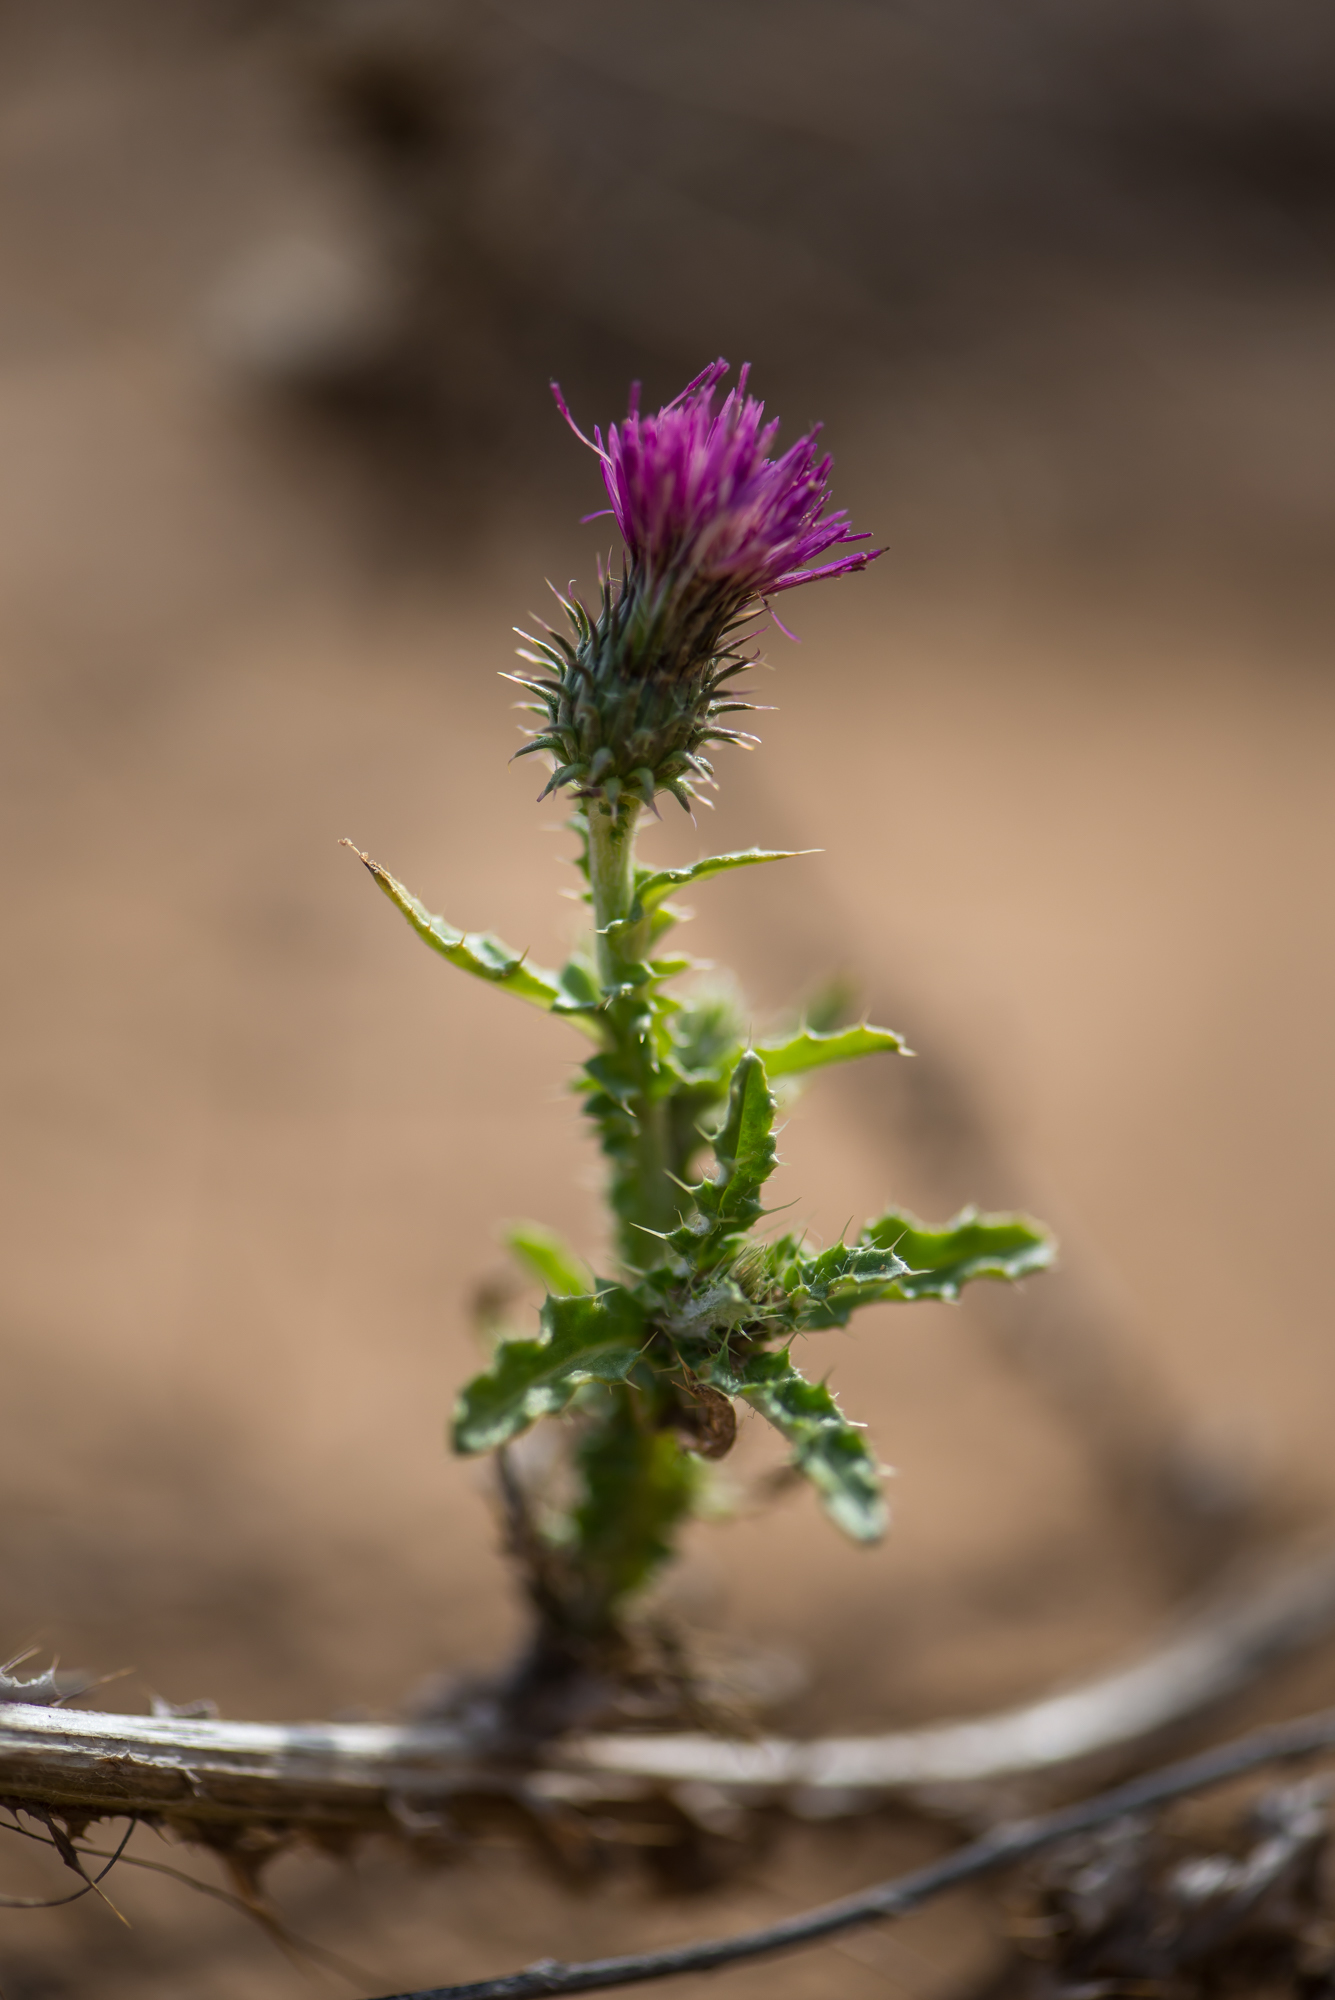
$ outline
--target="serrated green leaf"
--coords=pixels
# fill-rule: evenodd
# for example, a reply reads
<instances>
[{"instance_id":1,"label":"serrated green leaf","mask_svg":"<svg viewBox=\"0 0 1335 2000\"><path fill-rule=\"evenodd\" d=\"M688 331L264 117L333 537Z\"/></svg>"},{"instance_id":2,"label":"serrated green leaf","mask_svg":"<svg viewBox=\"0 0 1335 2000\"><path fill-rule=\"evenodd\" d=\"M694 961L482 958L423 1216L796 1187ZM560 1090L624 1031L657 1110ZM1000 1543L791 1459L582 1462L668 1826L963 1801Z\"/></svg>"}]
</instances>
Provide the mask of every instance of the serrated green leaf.
<instances>
[{"instance_id":1,"label":"serrated green leaf","mask_svg":"<svg viewBox=\"0 0 1335 2000\"><path fill-rule=\"evenodd\" d=\"M723 1392L745 1400L790 1443L794 1463L815 1486L828 1513L855 1540L873 1541L883 1533L887 1520L878 1462L861 1429L848 1421L825 1385L808 1382L794 1367L787 1352L760 1351L735 1367L722 1360L715 1361L707 1378Z\"/></svg>"},{"instance_id":2,"label":"serrated green leaf","mask_svg":"<svg viewBox=\"0 0 1335 2000\"><path fill-rule=\"evenodd\" d=\"M763 1214L759 1194L777 1162L772 1128L777 1104L768 1086L763 1060L755 1050L743 1051L732 1072L724 1124L712 1141L718 1173L692 1190L700 1214L669 1240L702 1269L710 1263L721 1238L745 1230Z\"/></svg>"},{"instance_id":3,"label":"serrated green leaf","mask_svg":"<svg viewBox=\"0 0 1335 2000\"><path fill-rule=\"evenodd\" d=\"M722 1208L730 1212L735 1205L761 1189L777 1161L772 1129L776 1106L769 1090L765 1062L756 1050L746 1050L739 1056L730 1081L727 1114L712 1143L719 1169L719 1198Z\"/></svg>"},{"instance_id":4,"label":"serrated green leaf","mask_svg":"<svg viewBox=\"0 0 1335 2000\"><path fill-rule=\"evenodd\" d=\"M528 1271L542 1282L549 1293L558 1296L575 1296L592 1293L595 1288L595 1280L589 1268L559 1234L538 1224L526 1221L518 1221L507 1226L503 1233L507 1246Z\"/></svg>"},{"instance_id":5,"label":"serrated green leaf","mask_svg":"<svg viewBox=\"0 0 1335 2000\"><path fill-rule=\"evenodd\" d=\"M984 1214L969 1206L939 1230L932 1230L907 1211L890 1210L866 1227L861 1243L895 1252L909 1269L884 1296L902 1300L955 1299L965 1282L985 1278L1013 1281L1052 1265L1056 1252L1055 1240L1039 1223L1019 1214Z\"/></svg>"},{"instance_id":6,"label":"serrated green leaf","mask_svg":"<svg viewBox=\"0 0 1335 2000\"><path fill-rule=\"evenodd\" d=\"M576 1025L597 1036L597 1026L569 1010L569 1000L556 974L533 965L493 935L458 931L439 916L433 915L411 892L378 863L359 850L355 850L382 891L401 912L419 936L456 967L547 1011L557 1010L567 1013Z\"/></svg>"},{"instance_id":7,"label":"serrated green leaf","mask_svg":"<svg viewBox=\"0 0 1335 2000\"><path fill-rule=\"evenodd\" d=\"M856 1245L836 1244L813 1257L797 1257L782 1274L781 1280L788 1295L792 1323L798 1330L811 1331L846 1326L853 1312L861 1306L899 1295L896 1288L909 1269L905 1260L891 1250L863 1243Z\"/></svg>"},{"instance_id":8,"label":"serrated green leaf","mask_svg":"<svg viewBox=\"0 0 1335 2000\"><path fill-rule=\"evenodd\" d=\"M880 1052L908 1052L903 1038L894 1032L874 1027L864 1023L827 1033L819 1033L807 1026L780 1041L758 1044L770 1078L776 1080Z\"/></svg>"},{"instance_id":9,"label":"serrated green leaf","mask_svg":"<svg viewBox=\"0 0 1335 2000\"><path fill-rule=\"evenodd\" d=\"M786 858L794 858L817 850L772 851L752 849L729 854L705 858L687 867L645 873L637 880L636 899L642 913L648 914L671 893L690 884L730 870Z\"/></svg>"},{"instance_id":10,"label":"serrated green leaf","mask_svg":"<svg viewBox=\"0 0 1335 2000\"><path fill-rule=\"evenodd\" d=\"M638 1361L644 1337L644 1313L633 1297L620 1286L609 1286L596 1295L548 1298L542 1310L543 1336L536 1340L507 1340L498 1348L490 1368L467 1384L457 1402L452 1432L453 1448L464 1455L496 1448L546 1416L564 1411L580 1387L591 1381L623 1382Z\"/></svg>"}]
</instances>

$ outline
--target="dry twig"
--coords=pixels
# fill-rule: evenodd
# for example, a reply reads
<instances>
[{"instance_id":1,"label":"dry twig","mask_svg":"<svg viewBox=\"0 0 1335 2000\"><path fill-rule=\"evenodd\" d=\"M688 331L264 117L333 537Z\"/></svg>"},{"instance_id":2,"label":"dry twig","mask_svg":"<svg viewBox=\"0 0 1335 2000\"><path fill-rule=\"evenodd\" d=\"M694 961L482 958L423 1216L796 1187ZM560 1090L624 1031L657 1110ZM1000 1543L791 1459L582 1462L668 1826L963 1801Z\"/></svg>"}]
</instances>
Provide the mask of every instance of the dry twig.
<instances>
[{"instance_id":1,"label":"dry twig","mask_svg":"<svg viewBox=\"0 0 1335 2000\"><path fill-rule=\"evenodd\" d=\"M944 1892L1008 1868L1067 1839L1276 1763L1304 1758L1335 1747L1335 1710L1273 1727L1134 1780L1098 1796L1040 1817L1007 1822L950 1856L870 1889L755 1932L658 1951L565 1966L551 1959L499 1978L388 1996L388 2000L540 2000L540 1996L598 1991L707 1970L816 1943L874 1921L903 1916Z\"/></svg>"}]
</instances>

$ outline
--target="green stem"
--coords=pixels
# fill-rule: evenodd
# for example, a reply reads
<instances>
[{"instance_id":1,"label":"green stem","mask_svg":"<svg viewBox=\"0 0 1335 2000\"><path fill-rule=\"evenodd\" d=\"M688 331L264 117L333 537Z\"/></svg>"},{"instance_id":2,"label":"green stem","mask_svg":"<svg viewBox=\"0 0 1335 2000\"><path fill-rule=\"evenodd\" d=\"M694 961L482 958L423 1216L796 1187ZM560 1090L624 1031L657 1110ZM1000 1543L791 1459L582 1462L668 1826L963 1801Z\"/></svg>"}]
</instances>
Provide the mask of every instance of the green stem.
<instances>
[{"instance_id":1,"label":"green stem","mask_svg":"<svg viewBox=\"0 0 1335 2000\"><path fill-rule=\"evenodd\" d=\"M669 1176L671 1157L667 1101L655 1090L656 1064L648 1033L647 1011L639 991L644 979L643 963L650 944L650 920L630 923L635 901L634 836L640 809L638 800L622 799L612 808L595 799L585 806L589 875L595 927L599 977L605 992L612 995L604 1016L611 1043L643 1080L631 1106L637 1129L632 1183L622 1187L620 1251L628 1266L642 1268L648 1243L643 1230L665 1231L674 1226L681 1197Z\"/></svg>"},{"instance_id":2,"label":"green stem","mask_svg":"<svg viewBox=\"0 0 1335 2000\"><path fill-rule=\"evenodd\" d=\"M586 807L589 873L595 924L599 974L605 990L625 985L627 968L637 962L641 954L640 925L633 934L611 928L625 924L633 908L635 887L634 833L640 808L638 800L627 799L610 808L599 800L591 800Z\"/></svg>"}]
</instances>

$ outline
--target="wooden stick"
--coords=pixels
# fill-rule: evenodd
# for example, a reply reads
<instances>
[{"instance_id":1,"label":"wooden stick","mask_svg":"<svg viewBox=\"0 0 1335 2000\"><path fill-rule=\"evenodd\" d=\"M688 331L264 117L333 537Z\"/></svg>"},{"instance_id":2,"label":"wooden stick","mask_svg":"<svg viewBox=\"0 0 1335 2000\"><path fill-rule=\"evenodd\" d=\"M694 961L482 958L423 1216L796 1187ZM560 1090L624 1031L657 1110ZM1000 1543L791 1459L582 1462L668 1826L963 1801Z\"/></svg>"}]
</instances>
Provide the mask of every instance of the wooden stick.
<instances>
[{"instance_id":1,"label":"wooden stick","mask_svg":"<svg viewBox=\"0 0 1335 2000\"><path fill-rule=\"evenodd\" d=\"M1266 1667L1335 1629L1335 1550L1327 1550L1209 1606L1140 1660L1070 1691L994 1716L871 1737L746 1741L696 1734L588 1736L556 1743L526 1762L502 1758L481 1731L453 1723L257 1723L116 1715L19 1703L0 1704L0 1797L82 1817L134 1814L167 1822L183 1834L214 1840L248 1825L267 1825L324 1837L367 1831L429 1832L432 1812L463 1798L508 1801L540 1811L562 1801L576 1807L651 1795L692 1781L724 1786L739 1798L773 1802L817 1817L858 1810L896 1793L1058 1770L1100 1752L1130 1753L1167 1727L1185 1722L1254 1681Z\"/></svg>"}]
</instances>

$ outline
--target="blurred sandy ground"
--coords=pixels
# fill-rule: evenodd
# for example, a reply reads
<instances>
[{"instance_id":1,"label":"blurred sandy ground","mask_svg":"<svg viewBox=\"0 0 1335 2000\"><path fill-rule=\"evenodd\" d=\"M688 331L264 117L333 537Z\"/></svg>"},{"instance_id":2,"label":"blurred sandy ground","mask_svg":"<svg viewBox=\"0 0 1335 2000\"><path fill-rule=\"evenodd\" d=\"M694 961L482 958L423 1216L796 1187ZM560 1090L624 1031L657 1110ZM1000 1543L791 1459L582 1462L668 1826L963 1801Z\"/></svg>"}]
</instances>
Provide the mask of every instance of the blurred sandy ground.
<instances>
[{"instance_id":1,"label":"blurred sandy ground","mask_svg":"<svg viewBox=\"0 0 1335 2000\"><path fill-rule=\"evenodd\" d=\"M292 328L254 273L275 269L315 328L343 325L291 243L386 244L366 174L309 107L313 14L15 9L0 94L0 609L5 829L2 1641L133 1674L107 1699L212 1697L234 1716L390 1711L425 1674L496 1660L518 1631L482 1475L443 1456L442 1417L473 1356L466 1301L497 1270L496 1219L531 1214L594 1243L593 1165L561 1085L579 1051L559 1026L471 986L428 958L335 842L351 834L454 920L557 957L573 922L558 811L535 807L499 671L545 576L590 575L596 472L550 414L542 371L559 364L591 419L615 413L642 329L553 305L550 342L502 286L494 313L514 339L498 362L481 309L454 329L490 353L450 458L451 407L421 371L435 321L403 311L419 347L411 380L360 348L311 394L309 352L256 359L254 327ZM798 420L829 410L841 496L892 548L869 577L795 602L800 650L775 636L762 754L727 759L718 814L649 834L656 860L759 841L822 853L700 892L691 947L736 965L761 1017L838 967L970 1096L999 1143L984 1186L914 1149L902 1077L841 1076L812 1091L786 1129L783 1199L824 1236L894 1198L942 1215L966 1198L1029 1205L1056 1224L1146 1385L1220 1458L1324 1511L1334 1499L1328 1287L1332 1087L1330 534L1335 515L1335 306L1327 232L1280 184L1262 256L1225 201L1209 257L1189 206L1139 258L1099 235L1089 263L1025 238L1010 261L960 225L975 290L931 261L836 336L815 313L774 335L761 294L702 300L644 364L655 393L725 342L746 341ZM871 1315L817 1358L897 1468L895 1532L875 1554L846 1548L799 1496L765 1520L698 1527L669 1597L698 1629L787 1648L810 1670L795 1725L887 1723L1004 1701L1103 1660L1152 1628L1169 1584L1113 1516L1081 1441L1005 1361L970 1305ZM353 1887L327 1863L285 1861L274 1884L297 1925L369 1965L368 1991L763 1920L929 1852L933 1835L894 1822L790 1835L738 1885L699 1901L649 1901L632 1878L576 1901L502 1851L441 1877L371 1857ZM97 1907L3 1917L0 1982L6 1996L291 1993L305 1984L234 1914L121 1871L130 1934ZM982 1917L955 1909L877 1941L715 1981L711 1992L943 1992L987 1959ZM948 181L949 133L912 155L929 189ZM30 1894L52 1879L18 1853L0 1887ZM587 42L597 9L543 16ZM858 73L822 42L816 81ZM1099 190L1076 182L1073 235ZM668 26L647 9L638 60ZM807 103L791 46L785 100Z\"/></svg>"}]
</instances>

